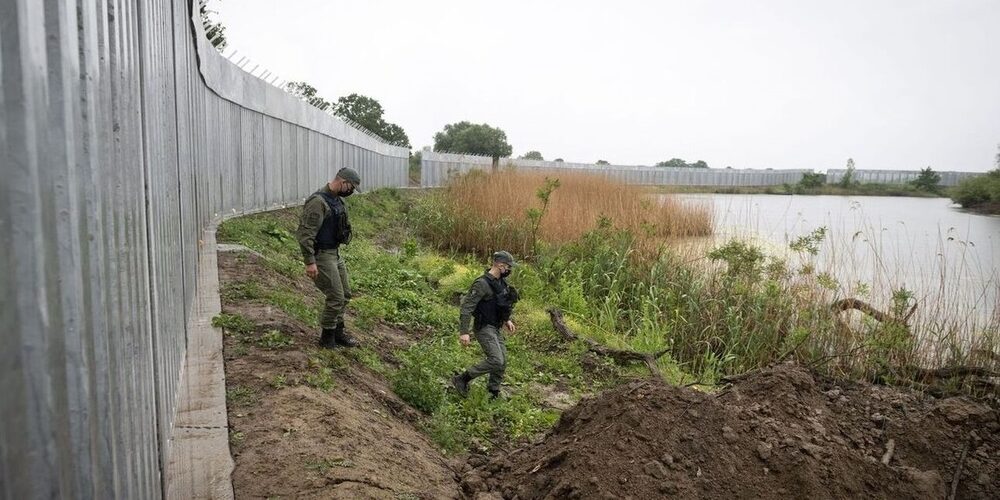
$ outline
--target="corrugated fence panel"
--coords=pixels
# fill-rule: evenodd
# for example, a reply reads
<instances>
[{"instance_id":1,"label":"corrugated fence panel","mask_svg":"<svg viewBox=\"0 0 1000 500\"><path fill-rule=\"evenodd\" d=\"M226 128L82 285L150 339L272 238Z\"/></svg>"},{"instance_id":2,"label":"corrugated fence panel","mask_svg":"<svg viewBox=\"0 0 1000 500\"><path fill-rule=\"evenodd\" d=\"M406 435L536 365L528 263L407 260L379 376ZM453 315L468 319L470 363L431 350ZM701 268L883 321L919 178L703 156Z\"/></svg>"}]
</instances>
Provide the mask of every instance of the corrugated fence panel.
<instances>
[{"instance_id":1,"label":"corrugated fence panel","mask_svg":"<svg viewBox=\"0 0 1000 500\"><path fill-rule=\"evenodd\" d=\"M4 498L159 498L163 493L162 464L167 462L180 373L185 358L189 313L195 293L198 242L203 227L220 216L300 202L342 166L355 166L364 173L364 187L406 186L408 149L383 144L234 67L208 45L192 4L185 0L142 2L138 0L11 0L0 3L0 99L2 164L0 190L0 312L5 330L0 342L0 494Z\"/></svg>"},{"instance_id":2,"label":"corrugated fence panel","mask_svg":"<svg viewBox=\"0 0 1000 500\"><path fill-rule=\"evenodd\" d=\"M587 164L502 158L498 161L500 166L536 171L560 172L569 170L601 175L628 183L654 185L746 186L764 186L798 183L806 172L811 174L812 170L773 170L672 168ZM445 185L451 177L476 169L487 170L492 169L492 159L482 156L425 151L421 151L421 186L426 187L439 187Z\"/></svg>"}]
</instances>

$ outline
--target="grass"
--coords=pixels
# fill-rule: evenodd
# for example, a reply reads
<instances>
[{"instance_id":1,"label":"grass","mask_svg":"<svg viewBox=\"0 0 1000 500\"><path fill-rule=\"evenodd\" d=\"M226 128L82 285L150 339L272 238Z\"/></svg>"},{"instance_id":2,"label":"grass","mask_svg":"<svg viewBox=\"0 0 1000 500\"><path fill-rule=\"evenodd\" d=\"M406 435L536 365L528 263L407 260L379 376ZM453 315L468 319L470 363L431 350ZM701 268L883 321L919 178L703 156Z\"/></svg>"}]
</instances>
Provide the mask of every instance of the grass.
<instances>
[{"instance_id":1,"label":"grass","mask_svg":"<svg viewBox=\"0 0 1000 500\"><path fill-rule=\"evenodd\" d=\"M260 397L257 391L250 387L238 385L228 388L226 392L227 403L232 407L248 407L256 405L259 401Z\"/></svg>"},{"instance_id":2,"label":"grass","mask_svg":"<svg viewBox=\"0 0 1000 500\"><path fill-rule=\"evenodd\" d=\"M712 214L709 206L698 204L686 204L673 199L657 202L644 195L644 188L611 181L601 176L582 173L566 173L550 178L538 173L528 173L510 169L494 173L472 172L457 179L438 195L427 198L415 213L416 222L424 237L445 249L465 251L484 255L501 248L522 256L536 253L535 229L537 224L539 238L550 243L561 244L576 240L599 223L650 237L679 237L710 234L712 230ZM558 187L545 196L547 182L558 182Z\"/></svg>"}]
</instances>

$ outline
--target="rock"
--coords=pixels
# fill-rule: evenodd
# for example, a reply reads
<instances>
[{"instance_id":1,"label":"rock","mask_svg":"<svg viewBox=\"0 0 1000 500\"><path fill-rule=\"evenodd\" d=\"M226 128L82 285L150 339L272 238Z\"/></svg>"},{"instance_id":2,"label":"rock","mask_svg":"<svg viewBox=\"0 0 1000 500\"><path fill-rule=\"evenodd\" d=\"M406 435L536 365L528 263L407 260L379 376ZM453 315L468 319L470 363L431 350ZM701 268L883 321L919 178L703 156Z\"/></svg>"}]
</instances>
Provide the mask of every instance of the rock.
<instances>
[{"instance_id":1,"label":"rock","mask_svg":"<svg viewBox=\"0 0 1000 500\"><path fill-rule=\"evenodd\" d=\"M925 498L945 498L946 494L946 485L937 471L923 471L909 467L902 467L907 480L915 486L922 494L921 496Z\"/></svg>"},{"instance_id":2,"label":"rock","mask_svg":"<svg viewBox=\"0 0 1000 500\"><path fill-rule=\"evenodd\" d=\"M885 416L879 413L876 413L870 416L871 421L877 424L881 424L882 423L886 420Z\"/></svg>"},{"instance_id":3,"label":"rock","mask_svg":"<svg viewBox=\"0 0 1000 500\"><path fill-rule=\"evenodd\" d=\"M944 400L939 403L936 410L942 413L948 422L954 424L962 423L972 418L977 421L980 421L989 415L991 411L988 407L983 406L958 397L952 397Z\"/></svg>"},{"instance_id":4,"label":"rock","mask_svg":"<svg viewBox=\"0 0 1000 500\"><path fill-rule=\"evenodd\" d=\"M659 492L665 495L672 496L677 494L679 490L675 484L668 482L664 482L660 484L659 488Z\"/></svg>"},{"instance_id":5,"label":"rock","mask_svg":"<svg viewBox=\"0 0 1000 500\"><path fill-rule=\"evenodd\" d=\"M482 491L473 496L474 500L503 500L502 496L496 493L492 492L482 492Z\"/></svg>"},{"instance_id":6,"label":"rock","mask_svg":"<svg viewBox=\"0 0 1000 500\"><path fill-rule=\"evenodd\" d=\"M809 443L802 443L801 448L804 452L816 459L821 459L823 449L816 445Z\"/></svg>"},{"instance_id":7,"label":"rock","mask_svg":"<svg viewBox=\"0 0 1000 500\"><path fill-rule=\"evenodd\" d=\"M654 460L647 463L644 468L645 472L649 475L655 478L660 479L664 479L667 475L667 470L661 462Z\"/></svg>"},{"instance_id":8,"label":"rock","mask_svg":"<svg viewBox=\"0 0 1000 500\"><path fill-rule=\"evenodd\" d=\"M674 464L674 458L672 455L668 454L663 454L660 460L665 464L669 466Z\"/></svg>"},{"instance_id":9,"label":"rock","mask_svg":"<svg viewBox=\"0 0 1000 500\"><path fill-rule=\"evenodd\" d=\"M771 444L764 442L760 442L757 447L757 451L758 455L761 460L766 461L771 457L772 450L773 448Z\"/></svg>"},{"instance_id":10,"label":"rock","mask_svg":"<svg viewBox=\"0 0 1000 500\"><path fill-rule=\"evenodd\" d=\"M984 472L978 475L977 480L976 480L979 485L986 486L990 484L990 475Z\"/></svg>"},{"instance_id":11,"label":"rock","mask_svg":"<svg viewBox=\"0 0 1000 500\"><path fill-rule=\"evenodd\" d=\"M830 399L836 399L840 397L842 393L843 392L839 389L836 388L825 392L823 393Z\"/></svg>"},{"instance_id":12,"label":"rock","mask_svg":"<svg viewBox=\"0 0 1000 500\"><path fill-rule=\"evenodd\" d=\"M731 427L727 426L723 426L722 429L723 437L727 442L732 443L734 442L739 438L735 432Z\"/></svg>"},{"instance_id":13,"label":"rock","mask_svg":"<svg viewBox=\"0 0 1000 500\"><path fill-rule=\"evenodd\" d=\"M462 482L462 488L470 495L485 489L485 481L477 470L470 473L465 475Z\"/></svg>"}]
</instances>

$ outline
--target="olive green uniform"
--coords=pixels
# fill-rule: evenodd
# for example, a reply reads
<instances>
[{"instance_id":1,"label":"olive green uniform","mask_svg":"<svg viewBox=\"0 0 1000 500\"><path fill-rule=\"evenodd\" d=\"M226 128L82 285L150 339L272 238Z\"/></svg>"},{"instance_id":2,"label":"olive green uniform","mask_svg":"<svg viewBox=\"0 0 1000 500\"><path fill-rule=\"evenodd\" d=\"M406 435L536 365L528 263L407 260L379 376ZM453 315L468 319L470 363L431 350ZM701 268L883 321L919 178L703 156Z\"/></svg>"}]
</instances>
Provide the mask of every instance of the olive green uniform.
<instances>
[{"instance_id":1,"label":"olive green uniform","mask_svg":"<svg viewBox=\"0 0 1000 500\"><path fill-rule=\"evenodd\" d=\"M315 245L318 230L330 212L330 208L320 195L313 195L306 200L295 236L300 245L304 261L306 265L315 263L319 272L313 282L326 298L321 320L321 328L326 329L333 329L343 322L344 311L351 296L347 269L338 249L326 249L316 252ZM328 186L324 186L322 190L335 196Z\"/></svg>"},{"instance_id":2,"label":"olive green uniform","mask_svg":"<svg viewBox=\"0 0 1000 500\"><path fill-rule=\"evenodd\" d=\"M500 328L488 324L482 326L474 335L487 357L466 371L471 380L489 373L488 390L493 393L498 393L506 370L507 354L504 337ZM492 299L493 292L485 277L480 277L473 282L468 293L463 297L460 308L460 323L459 328L460 334L469 334L473 317L473 313L480 301Z\"/></svg>"}]
</instances>

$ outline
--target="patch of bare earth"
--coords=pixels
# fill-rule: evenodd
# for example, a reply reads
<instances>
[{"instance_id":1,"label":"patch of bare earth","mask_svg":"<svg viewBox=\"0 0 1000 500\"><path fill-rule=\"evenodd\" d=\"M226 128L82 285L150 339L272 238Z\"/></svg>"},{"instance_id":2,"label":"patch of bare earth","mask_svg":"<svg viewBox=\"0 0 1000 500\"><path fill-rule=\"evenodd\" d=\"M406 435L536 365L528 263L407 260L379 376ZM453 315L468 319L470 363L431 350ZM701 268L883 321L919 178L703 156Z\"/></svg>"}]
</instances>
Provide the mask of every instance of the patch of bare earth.
<instances>
[{"instance_id":1,"label":"patch of bare earth","mask_svg":"<svg viewBox=\"0 0 1000 500\"><path fill-rule=\"evenodd\" d=\"M586 400L564 413L556 426L543 440L489 460L473 456L473 469L463 475L463 489L469 497L492 495L518 499L605 498L945 498L955 492L955 498L1000 498L1000 415L994 407L965 398L935 399L916 392L866 384L825 380L796 365L784 365L748 376L716 395L674 387L652 379L622 386Z\"/></svg>"},{"instance_id":2,"label":"patch of bare earth","mask_svg":"<svg viewBox=\"0 0 1000 500\"><path fill-rule=\"evenodd\" d=\"M242 315L257 325L256 337L274 328L291 337L292 345L269 349L227 333L224 346L227 390L231 395L229 405L231 448L236 465L232 478L236 497L423 499L458 498L460 494L452 466L416 427L422 416L393 394L385 378L345 355L346 362L328 371L332 386L328 391L309 385L308 380L322 369L316 365L318 332L264 302L224 300L223 311ZM226 252L219 255L220 285L252 277L259 282L292 286L316 300L320 297L307 279L291 280L264 267L253 254ZM373 332L353 332L391 364L390 352L406 343L406 334L380 329Z\"/></svg>"}]
</instances>

